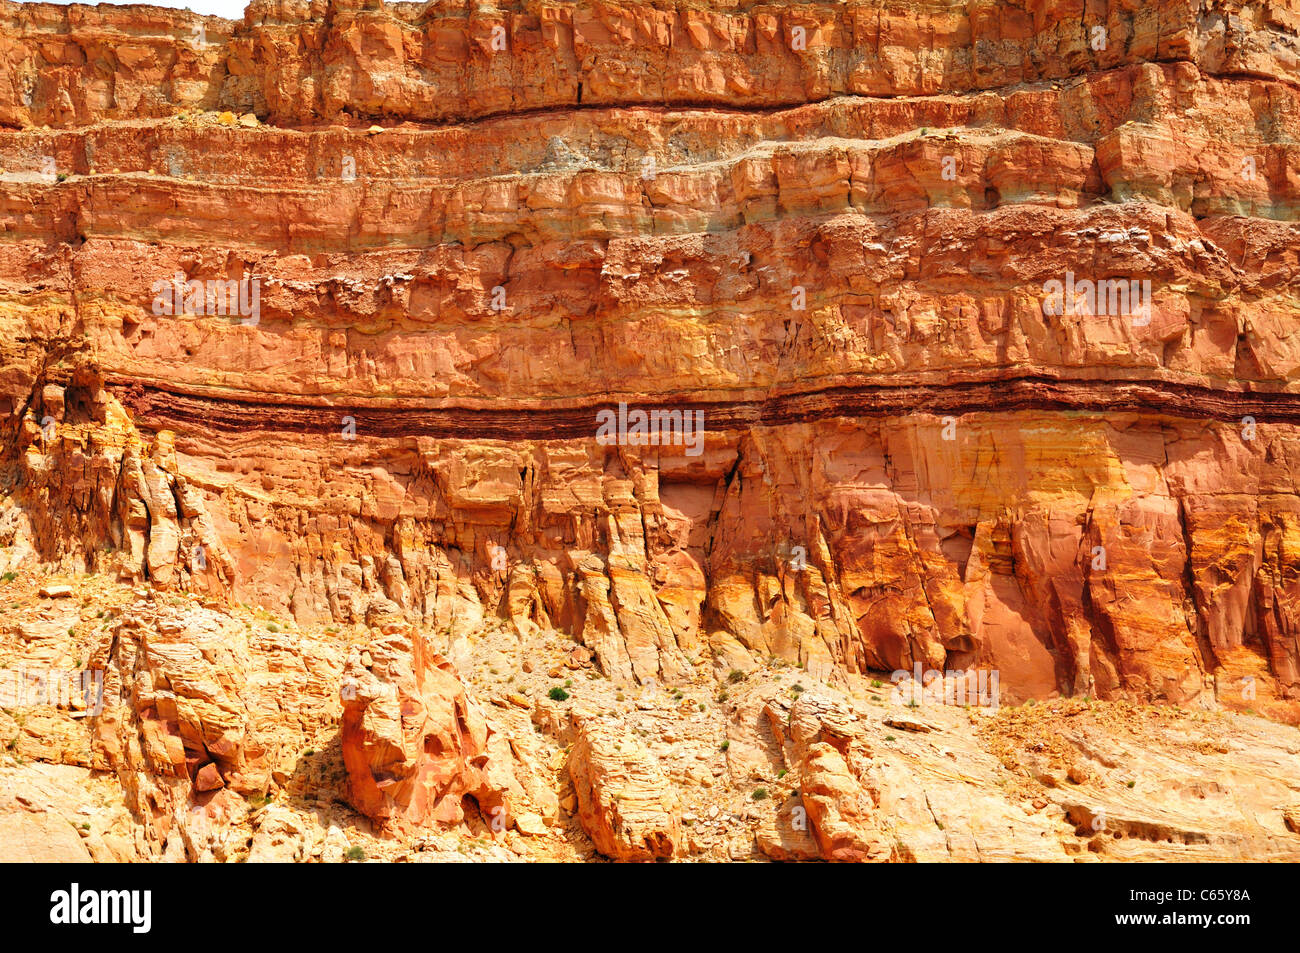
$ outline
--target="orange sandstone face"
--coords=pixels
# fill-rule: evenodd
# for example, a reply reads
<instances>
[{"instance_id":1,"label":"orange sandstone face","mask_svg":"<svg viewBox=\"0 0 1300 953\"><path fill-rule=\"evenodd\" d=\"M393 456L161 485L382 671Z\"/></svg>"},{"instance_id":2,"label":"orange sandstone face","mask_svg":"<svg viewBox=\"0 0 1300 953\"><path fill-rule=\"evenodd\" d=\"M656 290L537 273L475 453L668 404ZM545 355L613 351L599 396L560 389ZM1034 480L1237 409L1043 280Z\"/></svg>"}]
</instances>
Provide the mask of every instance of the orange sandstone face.
<instances>
[{"instance_id":1,"label":"orange sandstone face","mask_svg":"<svg viewBox=\"0 0 1300 953\"><path fill-rule=\"evenodd\" d=\"M24 620L0 651L29 652L58 677L95 671L117 720L66 758L119 778L149 856L164 855L176 815L235 825L267 794L324 790L317 734L337 726L335 796L403 844L428 826L547 840L569 814L602 856L649 861L724 850L683 820L698 792L758 772L765 779L749 839L773 859L906 860L940 849L919 834L900 849L880 818L911 822L896 772L936 778L958 757L1084 786L1098 769L1051 763L1053 736L1017 705L1033 700L1117 732L1105 713L1154 704L1300 720L1300 413L1297 315L1297 25L1285 4L1216 3L1213 17L1178 1L1106 12L1063 4L591 5L505 5L468 16L454 3L334 11L328 20L263 3L241 21L140 8L0 7L0 570L99 580L133 594L111 633L79 610ZM1029 822L1010 855L1062 860L1053 823L1091 829L1100 813L1080 800ZM897 769L875 729L929 735L997 737ZM686 786L636 713L663 708L697 772ZM254 857L277 857L304 819L271 812ZM1222 785L1254 784L1243 813L1283 795L1242 768ZM763 772L771 745L801 803ZM1002 802L973 843L1013 826ZM872 721L853 701L890 706Z\"/></svg>"}]
</instances>

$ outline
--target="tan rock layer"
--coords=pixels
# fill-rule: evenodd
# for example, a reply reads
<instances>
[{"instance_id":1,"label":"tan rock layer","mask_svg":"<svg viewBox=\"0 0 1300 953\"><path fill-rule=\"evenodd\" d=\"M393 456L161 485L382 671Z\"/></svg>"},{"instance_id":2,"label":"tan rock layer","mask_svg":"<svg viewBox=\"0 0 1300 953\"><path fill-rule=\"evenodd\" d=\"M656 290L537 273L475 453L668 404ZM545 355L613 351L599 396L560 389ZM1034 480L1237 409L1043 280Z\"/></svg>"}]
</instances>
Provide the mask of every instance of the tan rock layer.
<instances>
[{"instance_id":1,"label":"tan rock layer","mask_svg":"<svg viewBox=\"0 0 1300 953\"><path fill-rule=\"evenodd\" d=\"M167 435L146 455L104 438L106 423L64 421L51 438L34 426L26 431L10 521L13 543L51 563L120 572L165 587L212 586L237 598L280 607L303 620L368 620L376 608L421 622L454 645L495 613L521 630L559 628L590 646L602 671L621 682L678 681L703 649L723 671L775 655L833 680L854 672L976 667L999 670L1008 699L1065 694L1190 702L1211 691L1221 703L1295 719L1300 673L1291 553L1300 486L1288 465L1298 430L1290 423L1197 421L1169 415L1006 410L944 418L921 412L878 419L829 417L710 433L697 458L681 446L599 447L593 439L439 440L430 437L351 440L260 431L243 439L180 437L174 451L195 497L183 516L145 501L134 517L119 487L141 456L166 460ZM200 570L186 541L206 525L219 544ZM229 462L209 464L218 445Z\"/></svg>"}]
</instances>

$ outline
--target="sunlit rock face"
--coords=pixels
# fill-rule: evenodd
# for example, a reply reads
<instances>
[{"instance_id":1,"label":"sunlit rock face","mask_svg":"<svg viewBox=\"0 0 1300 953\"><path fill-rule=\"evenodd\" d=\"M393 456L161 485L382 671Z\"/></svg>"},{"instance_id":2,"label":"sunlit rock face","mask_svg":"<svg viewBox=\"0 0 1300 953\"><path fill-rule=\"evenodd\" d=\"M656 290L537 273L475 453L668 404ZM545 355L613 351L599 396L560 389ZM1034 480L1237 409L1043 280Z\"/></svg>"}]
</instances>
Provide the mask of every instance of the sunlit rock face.
<instances>
[{"instance_id":1,"label":"sunlit rock face","mask_svg":"<svg viewBox=\"0 0 1300 953\"><path fill-rule=\"evenodd\" d=\"M82 720L59 725L61 763L128 776L136 834L84 845L97 859L154 855L235 858L240 848L173 818L200 801L216 826L246 823L237 804L278 791L332 791L385 837L407 843L426 827L522 836L532 846L575 826L603 854L636 861L745 850L684 825L679 767L617 745L634 693L703 691L711 698L779 666L860 701L901 681L992 677L1000 704L1070 700L1300 718L1300 298L1300 13L1286 3L1003 4L520 4L253 2L241 23L146 7L21 6L0 0L0 565L20 585L74 578L164 600L199 598L206 614L150 633L155 608L133 608L116 642L56 643L9 631L11 657L97 658L117 674L124 709L78 741ZM903 860L933 855L885 823L892 797L865 727L837 736L823 706L754 695L747 723L771 721L777 747L723 777L768 767L805 776L807 828L773 789L754 842L776 859ZM262 856L340 855L342 838L281 817L251 824ZM194 659L181 646L217 637L245 609L291 624L308 642L275 649L241 637ZM575 672L615 694L572 714L546 688ZM304 683L293 706L255 686L289 657ZM735 696L692 716L702 744L742 710ZM540 644L555 650L506 687L502 652L520 666ZM186 672L205 687L187 707L168 695ZM564 738L578 759L554 764L544 746ZM1061 803L1069 828L1089 826L1081 802ZM298 755L311 745L332 753L329 770ZM1049 859L1039 848L1007 842L1004 854ZM312 735L339 726L333 748Z\"/></svg>"}]
</instances>

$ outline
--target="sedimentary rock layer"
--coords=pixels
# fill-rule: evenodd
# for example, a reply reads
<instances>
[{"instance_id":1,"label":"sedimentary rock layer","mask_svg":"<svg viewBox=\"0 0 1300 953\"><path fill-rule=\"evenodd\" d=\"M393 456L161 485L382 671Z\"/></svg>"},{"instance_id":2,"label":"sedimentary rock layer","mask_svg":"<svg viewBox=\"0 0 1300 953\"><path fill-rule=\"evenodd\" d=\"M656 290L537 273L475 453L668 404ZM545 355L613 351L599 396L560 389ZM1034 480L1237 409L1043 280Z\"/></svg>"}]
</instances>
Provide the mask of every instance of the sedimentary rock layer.
<instances>
[{"instance_id":1,"label":"sedimentary rock layer","mask_svg":"<svg viewBox=\"0 0 1300 953\"><path fill-rule=\"evenodd\" d=\"M844 94L870 96L927 95L1004 87L1141 62L1181 59L1211 73L1246 75L1293 82L1300 78L1295 3L1164 0L1153 3L925 3L902 6L881 2L769 4L737 0L703 8L690 3L504 3L483 9L456 2L388 6L363 0L252 3L242 24L157 9L118 12L7 3L0 10L7 26L3 60L12 79L0 120L67 125L165 115L185 105L256 112L279 124L327 121L342 116L455 122L486 115L597 105L667 104L762 109Z\"/></svg>"},{"instance_id":2,"label":"sedimentary rock layer","mask_svg":"<svg viewBox=\"0 0 1300 953\"><path fill-rule=\"evenodd\" d=\"M898 417L913 413L932 415L991 413L1040 410L1142 413L1161 418L1239 420L1284 424L1300 423L1300 393L1237 392L1158 381L1067 380L997 376L991 380L934 385L844 387L753 401L705 402L678 395L648 394L638 406L652 410L700 415L704 431L727 432L753 427L815 422L838 417ZM201 420L208 431L231 433L255 431L344 435L339 421L347 419L368 436L392 438L419 437L506 440L536 440L545 437L589 438L597 429L601 413L618 414L616 407L606 402L580 407L539 408L527 405L501 409L288 403L179 394L137 383L123 387L122 399L138 422L154 430L172 429L186 421ZM647 436L646 445L661 441ZM659 408L655 401L671 400Z\"/></svg>"},{"instance_id":3,"label":"sedimentary rock layer","mask_svg":"<svg viewBox=\"0 0 1300 953\"><path fill-rule=\"evenodd\" d=\"M772 654L832 675L978 662L1002 670L1009 698L1069 692L1190 702L1208 688L1227 703L1247 705L1243 682L1282 714L1297 677L1289 552L1297 488L1292 466L1295 425L1189 419L1174 413L1010 410L875 417L826 416L705 433L696 456L688 446L599 446L593 438L443 439L417 435L278 432L251 417L243 435L196 424L174 442L146 447L133 429L113 432L127 417L107 391L61 393L90 419L80 424L65 410L53 438L29 423L11 532L44 559L257 600L305 619L363 619L374 599L441 631L467 636L485 615L504 614L520 628L557 627L592 647L603 670L619 679L671 679L686 672L685 658L706 649L723 669Z\"/></svg>"}]
</instances>

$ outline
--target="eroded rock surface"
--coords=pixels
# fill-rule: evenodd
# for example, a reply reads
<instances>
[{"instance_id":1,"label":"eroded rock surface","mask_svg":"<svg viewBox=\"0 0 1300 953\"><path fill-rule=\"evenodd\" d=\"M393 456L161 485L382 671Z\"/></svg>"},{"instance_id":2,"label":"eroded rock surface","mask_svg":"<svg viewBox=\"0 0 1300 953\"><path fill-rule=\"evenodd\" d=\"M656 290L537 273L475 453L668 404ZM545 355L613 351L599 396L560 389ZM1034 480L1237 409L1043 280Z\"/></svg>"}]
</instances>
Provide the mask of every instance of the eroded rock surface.
<instances>
[{"instance_id":1,"label":"eroded rock surface","mask_svg":"<svg viewBox=\"0 0 1300 953\"><path fill-rule=\"evenodd\" d=\"M600 852L614 859L635 861L671 859L679 849L681 838L680 810L676 797L653 757L636 740L593 718L580 719L569 762L569 770L576 794L579 819Z\"/></svg>"},{"instance_id":2,"label":"eroded rock surface","mask_svg":"<svg viewBox=\"0 0 1300 953\"><path fill-rule=\"evenodd\" d=\"M615 3L385 6L359 0L255 1L239 23L158 9L0 3L0 643L1 829L27 843L16 856L129 860L763 859L852 861L1296 857L1295 727L1300 721L1300 308L1300 13L1294 3L1005 3L993 5ZM597 441L597 414L623 406L702 416L702 430L673 443ZM895 697L901 674L943 683L996 673L999 709ZM97 678L102 698L33 696L70 673Z\"/></svg>"},{"instance_id":3,"label":"eroded rock surface","mask_svg":"<svg viewBox=\"0 0 1300 953\"><path fill-rule=\"evenodd\" d=\"M536 768L520 761L519 753L471 703L451 664L428 648L421 635L413 635L403 623L389 624L394 632L351 651L340 688L343 708L341 735L343 760L349 771L349 800L382 831L409 829L427 823L458 825L470 821L499 832L513 826L524 811L524 786L515 779L516 769L526 777Z\"/></svg>"}]
</instances>

